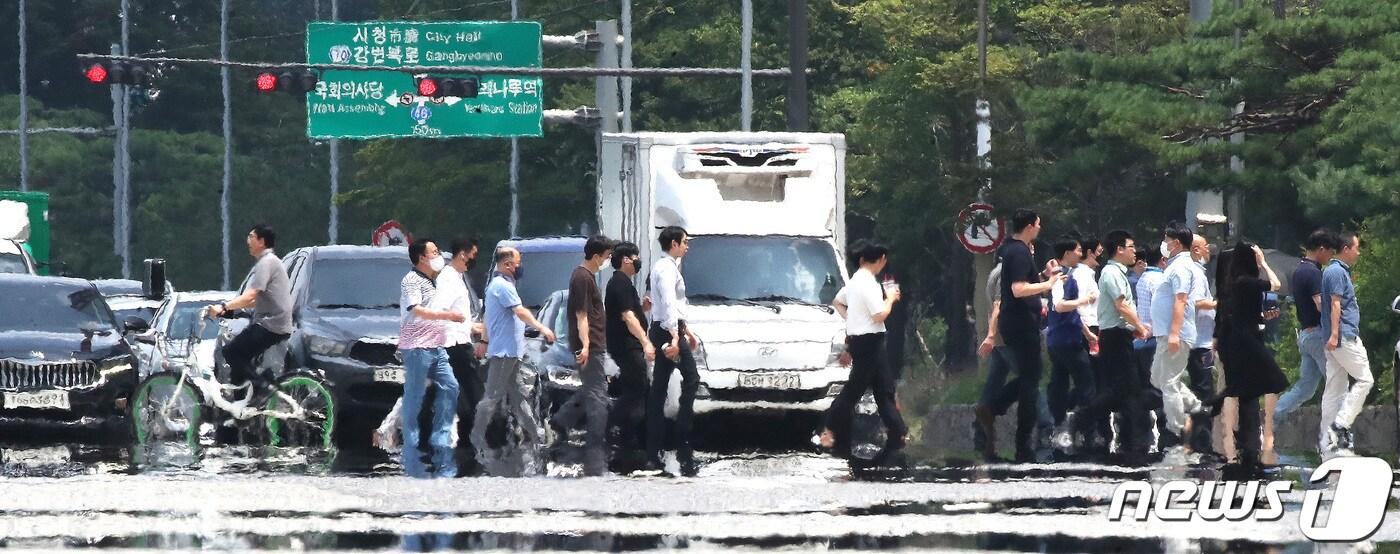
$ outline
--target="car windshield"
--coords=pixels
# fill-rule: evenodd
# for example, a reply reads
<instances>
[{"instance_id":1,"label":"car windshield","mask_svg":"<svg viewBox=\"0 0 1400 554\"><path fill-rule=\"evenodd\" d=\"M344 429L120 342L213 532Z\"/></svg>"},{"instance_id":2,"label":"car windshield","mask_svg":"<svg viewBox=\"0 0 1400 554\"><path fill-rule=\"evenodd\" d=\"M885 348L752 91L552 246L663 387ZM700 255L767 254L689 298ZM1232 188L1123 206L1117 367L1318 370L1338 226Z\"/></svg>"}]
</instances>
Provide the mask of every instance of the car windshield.
<instances>
[{"instance_id":1,"label":"car windshield","mask_svg":"<svg viewBox=\"0 0 1400 554\"><path fill-rule=\"evenodd\" d=\"M187 302L180 302L176 307L169 325L168 336L172 338L187 338L195 329L195 325L200 321L200 313L208 306L217 302L209 301L191 301ZM219 326L211 321L206 323L203 333L198 337L202 340L211 340L217 338Z\"/></svg>"},{"instance_id":2,"label":"car windshield","mask_svg":"<svg viewBox=\"0 0 1400 554\"><path fill-rule=\"evenodd\" d=\"M5 284L0 292L0 330L16 330L70 333L81 331L104 332L114 331L116 327L114 316L94 287L48 282Z\"/></svg>"},{"instance_id":3,"label":"car windshield","mask_svg":"<svg viewBox=\"0 0 1400 554\"><path fill-rule=\"evenodd\" d=\"M517 291L524 305L532 310L539 309L552 293L561 290L567 289L570 276L574 268L583 262L582 249L578 251L554 252L522 252L522 263L526 268L524 277L516 282Z\"/></svg>"},{"instance_id":4,"label":"car windshield","mask_svg":"<svg viewBox=\"0 0 1400 554\"><path fill-rule=\"evenodd\" d=\"M29 269L23 257L17 254L0 254L0 274L30 274Z\"/></svg>"},{"instance_id":5,"label":"car windshield","mask_svg":"<svg viewBox=\"0 0 1400 554\"><path fill-rule=\"evenodd\" d=\"M690 238L690 249L681 264L688 297L711 295L742 300L781 300L785 298L822 305L830 304L843 284L843 274L832 247L824 240L813 238L770 236L695 236Z\"/></svg>"},{"instance_id":6,"label":"car windshield","mask_svg":"<svg viewBox=\"0 0 1400 554\"><path fill-rule=\"evenodd\" d=\"M402 258L375 257L369 258L325 258L316 260L312 268L312 280L310 292L310 304L319 308L332 309L342 308L355 309L382 309L399 307L400 287L403 278L412 269L406 256Z\"/></svg>"}]
</instances>

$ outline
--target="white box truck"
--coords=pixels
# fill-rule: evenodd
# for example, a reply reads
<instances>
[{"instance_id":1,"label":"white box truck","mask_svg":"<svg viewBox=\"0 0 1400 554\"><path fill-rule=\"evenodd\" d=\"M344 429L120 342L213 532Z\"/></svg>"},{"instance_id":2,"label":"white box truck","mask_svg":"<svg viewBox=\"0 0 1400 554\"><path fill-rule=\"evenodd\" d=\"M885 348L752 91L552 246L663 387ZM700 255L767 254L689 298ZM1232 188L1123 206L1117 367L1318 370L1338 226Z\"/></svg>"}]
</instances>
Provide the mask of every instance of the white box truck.
<instances>
[{"instance_id":1,"label":"white box truck","mask_svg":"<svg viewBox=\"0 0 1400 554\"><path fill-rule=\"evenodd\" d=\"M844 136L839 134L793 133L700 132L604 134L601 145L597 215L601 234L638 244L645 265L637 289L646 290L645 278L661 253L657 239L661 229L672 224L687 229L691 247L682 264L688 298L687 325L702 343L695 353L701 382L694 411L765 409L782 410L825 410L847 380L848 370L838 362L844 347L844 322L828 305L847 280L845 261Z\"/></svg>"}]
</instances>

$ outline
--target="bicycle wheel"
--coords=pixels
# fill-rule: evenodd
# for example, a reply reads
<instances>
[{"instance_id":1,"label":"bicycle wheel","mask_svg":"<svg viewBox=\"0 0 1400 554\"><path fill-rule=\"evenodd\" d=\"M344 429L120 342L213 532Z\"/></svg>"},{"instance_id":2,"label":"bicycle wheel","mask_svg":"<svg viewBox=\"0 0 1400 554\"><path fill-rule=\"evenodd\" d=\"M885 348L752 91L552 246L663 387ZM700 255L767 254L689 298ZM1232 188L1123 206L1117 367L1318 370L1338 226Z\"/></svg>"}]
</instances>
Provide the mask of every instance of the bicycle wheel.
<instances>
[{"instance_id":1,"label":"bicycle wheel","mask_svg":"<svg viewBox=\"0 0 1400 554\"><path fill-rule=\"evenodd\" d=\"M202 407L200 396L188 382L181 382L181 375L174 373L159 373L147 377L138 386L132 402L131 418L137 443L141 448L163 443L181 443L188 447L192 453L197 453L199 446L199 428L202 421Z\"/></svg>"},{"instance_id":2,"label":"bicycle wheel","mask_svg":"<svg viewBox=\"0 0 1400 554\"><path fill-rule=\"evenodd\" d=\"M309 374L299 373L287 376L279 380L277 388L282 392L268 399L266 410L270 412L287 412L291 407L285 405L284 395L291 398L304 411L304 417L297 419L283 419L271 416L265 416L269 447L316 447L328 449L332 447L332 438L337 415L334 397L322 379Z\"/></svg>"}]
</instances>

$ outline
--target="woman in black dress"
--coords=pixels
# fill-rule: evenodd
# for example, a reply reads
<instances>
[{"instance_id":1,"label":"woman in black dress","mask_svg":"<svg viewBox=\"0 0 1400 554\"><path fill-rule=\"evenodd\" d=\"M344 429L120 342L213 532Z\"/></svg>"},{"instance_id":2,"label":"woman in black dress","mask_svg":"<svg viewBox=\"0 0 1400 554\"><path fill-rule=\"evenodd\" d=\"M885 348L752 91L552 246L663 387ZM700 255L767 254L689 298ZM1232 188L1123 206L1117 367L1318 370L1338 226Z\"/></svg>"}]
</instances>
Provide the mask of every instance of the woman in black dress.
<instances>
[{"instance_id":1,"label":"woman in black dress","mask_svg":"<svg viewBox=\"0 0 1400 554\"><path fill-rule=\"evenodd\" d=\"M1264 319L1263 306L1265 292L1277 291L1280 286L1278 278L1266 262L1262 251L1255 245L1240 243L1219 261L1225 278L1217 282L1219 297L1216 332L1217 348L1224 370L1226 387L1220 396L1238 398L1238 429L1235 435L1240 452L1239 465L1251 474L1260 468L1261 440L1260 396L1282 392L1289 384L1265 342L1262 327Z\"/></svg>"}]
</instances>

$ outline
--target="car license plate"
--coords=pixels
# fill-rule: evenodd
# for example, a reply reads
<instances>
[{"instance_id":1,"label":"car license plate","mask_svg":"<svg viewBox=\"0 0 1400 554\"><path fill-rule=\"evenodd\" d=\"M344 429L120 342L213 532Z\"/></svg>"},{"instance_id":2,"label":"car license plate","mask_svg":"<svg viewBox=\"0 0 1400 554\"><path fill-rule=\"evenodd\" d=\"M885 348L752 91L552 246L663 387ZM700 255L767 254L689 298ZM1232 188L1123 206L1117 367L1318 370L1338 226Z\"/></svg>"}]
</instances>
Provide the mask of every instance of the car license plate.
<instances>
[{"instance_id":1,"label":"car license plate","mask_svg":"<svg viewBox=\"0 0 1400 554\"><path fill-rule=\"evenodd\" d=\"M41 391L30 393L16 393L8 392L4 393L4 408L8 409L29 408L67 410L72 409L67 391Z\"/></svg>"},{"instance_id":2,"label":"car license plate","mask_svg":"<svg viewBox=\"0 0 1400 554\"><path fill-rule=\"evenodd\" d=\"M757 374L740 374L739 379L739 386L745 388L759 388L784 390L801 388L800 375L796 373L761 373Z\"/></svg>"},{"instance_id":3,"label":"car license plate","mask_svg":"<svg viewBox=\"0 0 1400 554\"><path fill-rule=\"evenodd\" d=\"M374 380L377 382L390 382L402 384L405 382L405 373L404 369L387 368L374 370Z\"/></svg>"}]
</instances>

